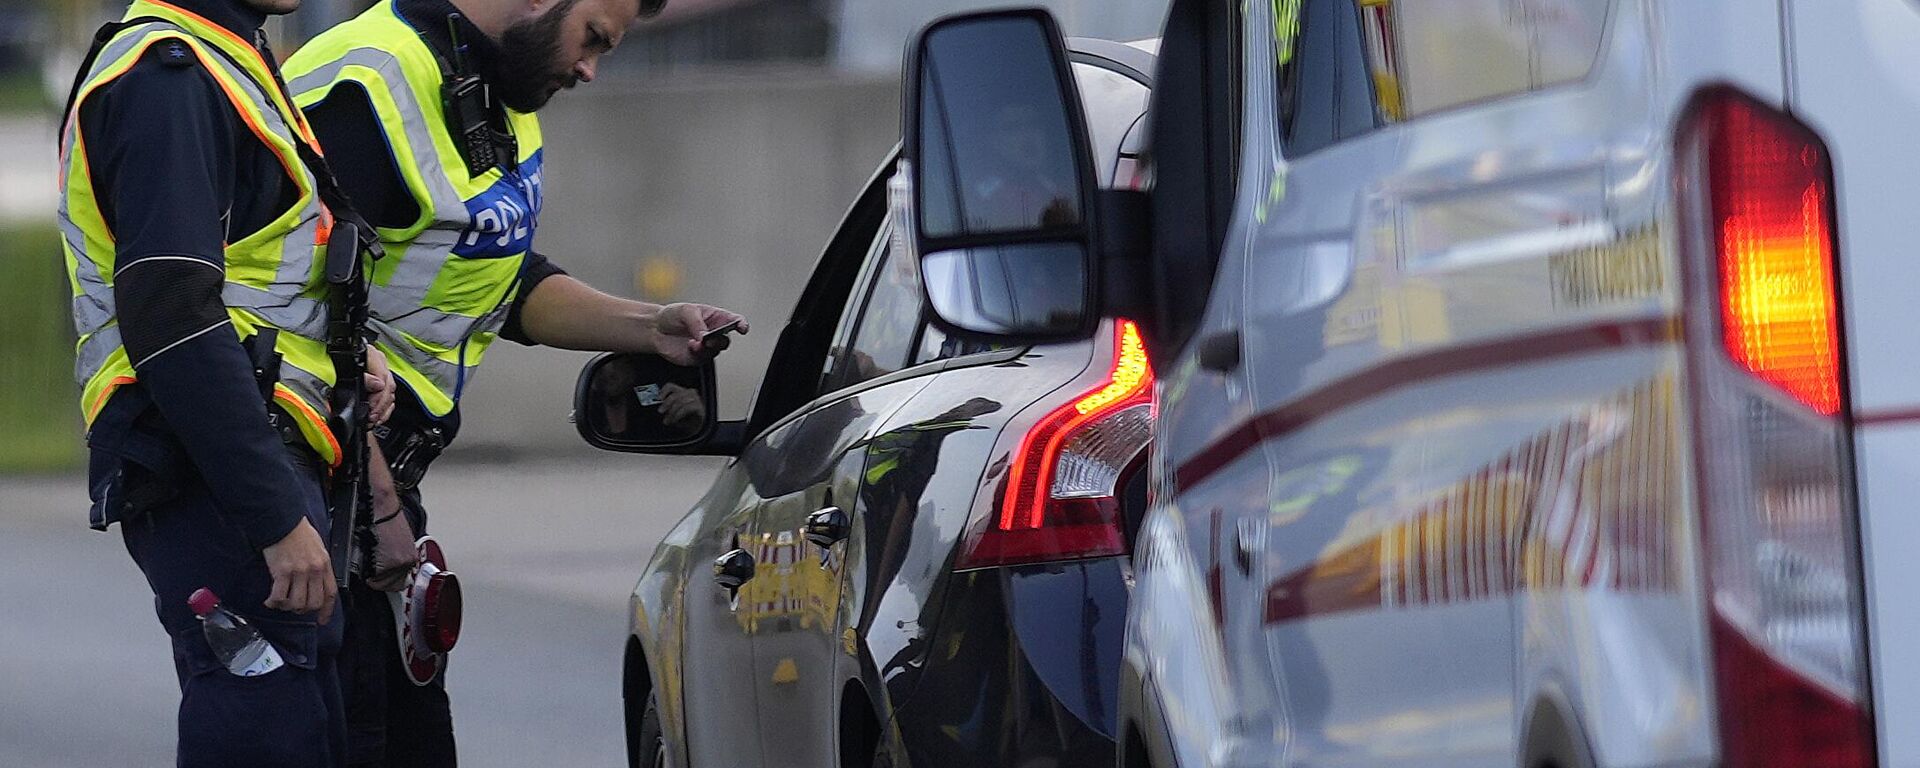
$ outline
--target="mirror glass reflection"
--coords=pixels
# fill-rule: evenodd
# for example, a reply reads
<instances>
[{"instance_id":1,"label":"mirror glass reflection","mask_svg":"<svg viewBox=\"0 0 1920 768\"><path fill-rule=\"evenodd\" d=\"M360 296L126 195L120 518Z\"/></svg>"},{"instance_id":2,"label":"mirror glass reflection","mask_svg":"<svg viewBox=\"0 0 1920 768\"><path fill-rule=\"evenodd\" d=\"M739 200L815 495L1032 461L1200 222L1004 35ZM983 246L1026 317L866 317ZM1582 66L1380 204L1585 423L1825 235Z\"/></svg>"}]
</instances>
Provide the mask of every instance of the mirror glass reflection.
<instances>
[{"instance_id":1,"label":"mirror glass reflection","mask_svg":"<svg viewBox=\"0 0 1920 768\"><path fill-rule=\"evenodd\" d=\"M709 422L710 393L704 392L702 368L676 365L654 354L623 354L608 357L595 369L589 383L588 412L583 417L597 434L610 441L631 444L665 446L688 442L701 436Z\"/></svg>"},{"instance_id":2,"label":"mirror glass reflection","mask_svg":"<svg viewBox=\"0 0 1920 768\"><path fill-rule=\"evenodd\" d=\"M1086 254L1079 244L1054 242L949 250L926 255L922 264L929 298L939 317L964 330L983 333L1070 334L1082 325L1088 310Z\"/></svg>"},{"instance_id":3,"label":"mirror glass reflection","mask_svg":"<svg viewBox=\"0 0 1920 768\"><path fill-rule=\"evenodd\" d=\"M920 130L917 149L922 234L934 238L1052 230L1081 223L1083 195L1075 163L1075 137L1067 110L1072 98L1065 93L1046 44L1045 27L1030 18L1000 18L941 27L926 36L921 64Z\"/></svg>"}]
</instances>

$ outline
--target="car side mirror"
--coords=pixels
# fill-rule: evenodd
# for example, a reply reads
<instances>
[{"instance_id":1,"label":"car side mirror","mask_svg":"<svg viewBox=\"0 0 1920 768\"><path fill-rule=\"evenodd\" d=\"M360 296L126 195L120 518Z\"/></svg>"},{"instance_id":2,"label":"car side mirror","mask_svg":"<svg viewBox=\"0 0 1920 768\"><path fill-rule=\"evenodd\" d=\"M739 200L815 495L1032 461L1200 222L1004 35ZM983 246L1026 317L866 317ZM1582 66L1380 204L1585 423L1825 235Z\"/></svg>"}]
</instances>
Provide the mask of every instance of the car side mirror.
<instances>
[{"instance_id":1,"label":"car side mirror","mask_svg":"<svg viewBox=\"0 0 1920 768\"><path fill-rule=\"evenodd\" d=\"M692 367L677 365L658 355L642 353L610 353L597 356L582 370L576 387L574 421L581 437L592 446L606 450L634 453L728 455L737 451L738 434L738 424L721 424L717 418L717 392L715 368L711 359Z\"/></svg>"},{"instance_id":2,"label":"car side mirror","mask_svg":"<svg viewBox=\"0 0 1920 768\"><path fill-rule=\"evenodd\" d=\"M1033 8L957 15L935 22L917 36L907 54L902 160L890 185L890 204L917 257L927 301L935 324L952 334L1000 343L1029 344L1091 337L1100 319L1098 274L1095 249L1097 184L1085 120L1059 28L1049 13Z\"/></svg>"}]
</instances>

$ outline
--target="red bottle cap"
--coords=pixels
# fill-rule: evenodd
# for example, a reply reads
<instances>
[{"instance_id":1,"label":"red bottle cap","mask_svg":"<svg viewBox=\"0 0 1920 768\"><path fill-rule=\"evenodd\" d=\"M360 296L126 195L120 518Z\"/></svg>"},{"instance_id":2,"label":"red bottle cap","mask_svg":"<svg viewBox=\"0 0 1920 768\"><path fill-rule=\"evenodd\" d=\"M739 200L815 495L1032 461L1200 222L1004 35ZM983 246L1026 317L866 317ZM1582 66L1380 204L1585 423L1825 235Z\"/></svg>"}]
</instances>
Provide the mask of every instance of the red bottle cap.
<instances>
[{"instance_id":1,"label":"red bottle cap","mask_svg":"<svg viewBox=\"0 0 1920 768\"><path fill-rule=\"evenodd\" d=\"M219 598L207 588L200 588L191 594L187 601L190 608L196 616L204 617L211 613L218 606Z\"/></svg>"}]
</instances>

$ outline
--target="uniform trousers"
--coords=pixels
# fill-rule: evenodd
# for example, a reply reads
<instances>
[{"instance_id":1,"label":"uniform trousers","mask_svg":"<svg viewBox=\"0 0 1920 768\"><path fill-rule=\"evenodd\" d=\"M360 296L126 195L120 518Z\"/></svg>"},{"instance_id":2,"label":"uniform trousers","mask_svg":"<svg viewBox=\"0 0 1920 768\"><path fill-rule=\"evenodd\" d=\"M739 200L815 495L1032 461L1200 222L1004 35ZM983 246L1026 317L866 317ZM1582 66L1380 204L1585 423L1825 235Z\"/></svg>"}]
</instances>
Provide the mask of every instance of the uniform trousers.
<instances>
[{"instance_id":1,"label":"uniform trousers","mask_svg":"<svg viewBox=\"0 0 1920 768\"><path fill-rule=\"evenodd\" d=\"M356 575L350 578L351 606L340 670L342 688L346 694L349 729L349 764L358 768L453 768L457 759L444 671L425 685L415 685L406 673L399 651L394 613L388 594L371 589ZM425 535L425 514L417 488L399 491L402 507L417 534Z\"/></svg>"},{"instance_id":2,"label":"uniform trousers","mask_svg":"<svg viewBox=\"0 0 1920 768\"><path fill-rule=\"evenodd\" d=\"M128 512L120 524L126 549L149 581L160 623L169 636L182 696L178 712L177 765L183 768L332 768L346 763L346 716L336 668L346 616L337 608L327 624L318 624L315 614L300 615L265 608L273 583L262 553L250 545L239 528L226 520L199 476L189 470L163 477L131 464L122 469L129 494L155 500ZM214 591L227 609L244 618L275 646L286 665L265 675L243 678L230 673L212 651L186 600L200 587ZM320 460L305 449L291 449L301 486L295 495L308 522L324 537L329 528ZM96 454L96 462L113 458Z\"/></svg>"}]
</instances>

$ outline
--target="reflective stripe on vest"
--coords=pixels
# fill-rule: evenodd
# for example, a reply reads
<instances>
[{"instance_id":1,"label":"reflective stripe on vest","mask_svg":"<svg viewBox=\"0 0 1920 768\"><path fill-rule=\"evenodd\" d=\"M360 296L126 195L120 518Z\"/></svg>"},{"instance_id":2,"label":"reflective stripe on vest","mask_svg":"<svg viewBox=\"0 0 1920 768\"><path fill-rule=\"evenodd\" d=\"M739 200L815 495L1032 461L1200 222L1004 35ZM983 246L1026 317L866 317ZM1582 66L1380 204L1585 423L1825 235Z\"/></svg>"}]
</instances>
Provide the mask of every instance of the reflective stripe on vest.
<instances>
[{"instance_id":1,"label":"reflective stripe on vest","mask_svg":"<svg viewBox=\"0 0 1920 768\"><path fill-rule=\"evenodd\" d=\"M283 357L275 400L295 421L308 443L331 464L341 456L325 417L334 372L325 347L326 323L321 253L326 218L311 175L299 157L295 142L313 140L304 119L272 86L272 74L254 47L228 30L189 12L156 0L136 0L124 18L157 17L166 20L131 26L107 41L84 80L61 134L61 196L58 219L73 289L73 315L79 338L76 348L76 378L83 384L82 412L89 425L114 391L138 378L121 342L113 296L115 241L98 204L79 115L89 96L132 68L152 44L176 40L195 55L256 138L277 156L300 193L291 207L261 229L229 243L224 250L222 298L237 337L246 338L265 326L280 329L275 349Z\"/></svg>"},{"instance_id":2,"label":"reflective stripe on vest","mask_svg":"<svg viewBox=\"0 0 1920 768\"><path fill-rule=\"evenodd\" d=\"M378 230L388 255L373 268L369 302L375 332L393 367L427 409L437 416L450 411L504 322L532 238L541 202L541 131L534 115L509 112L508 122L518 144L519 170L508 173L497 168L472 177L449 129L441 97L443 78L441 63L418 33L397 15L391 0L384 0L353 19L316 36L287 61L285 71L297 106L308 110L346 83L362 88L372 106L401 176L421 213L408 227Z\"/></svg>"}]
</instances>

